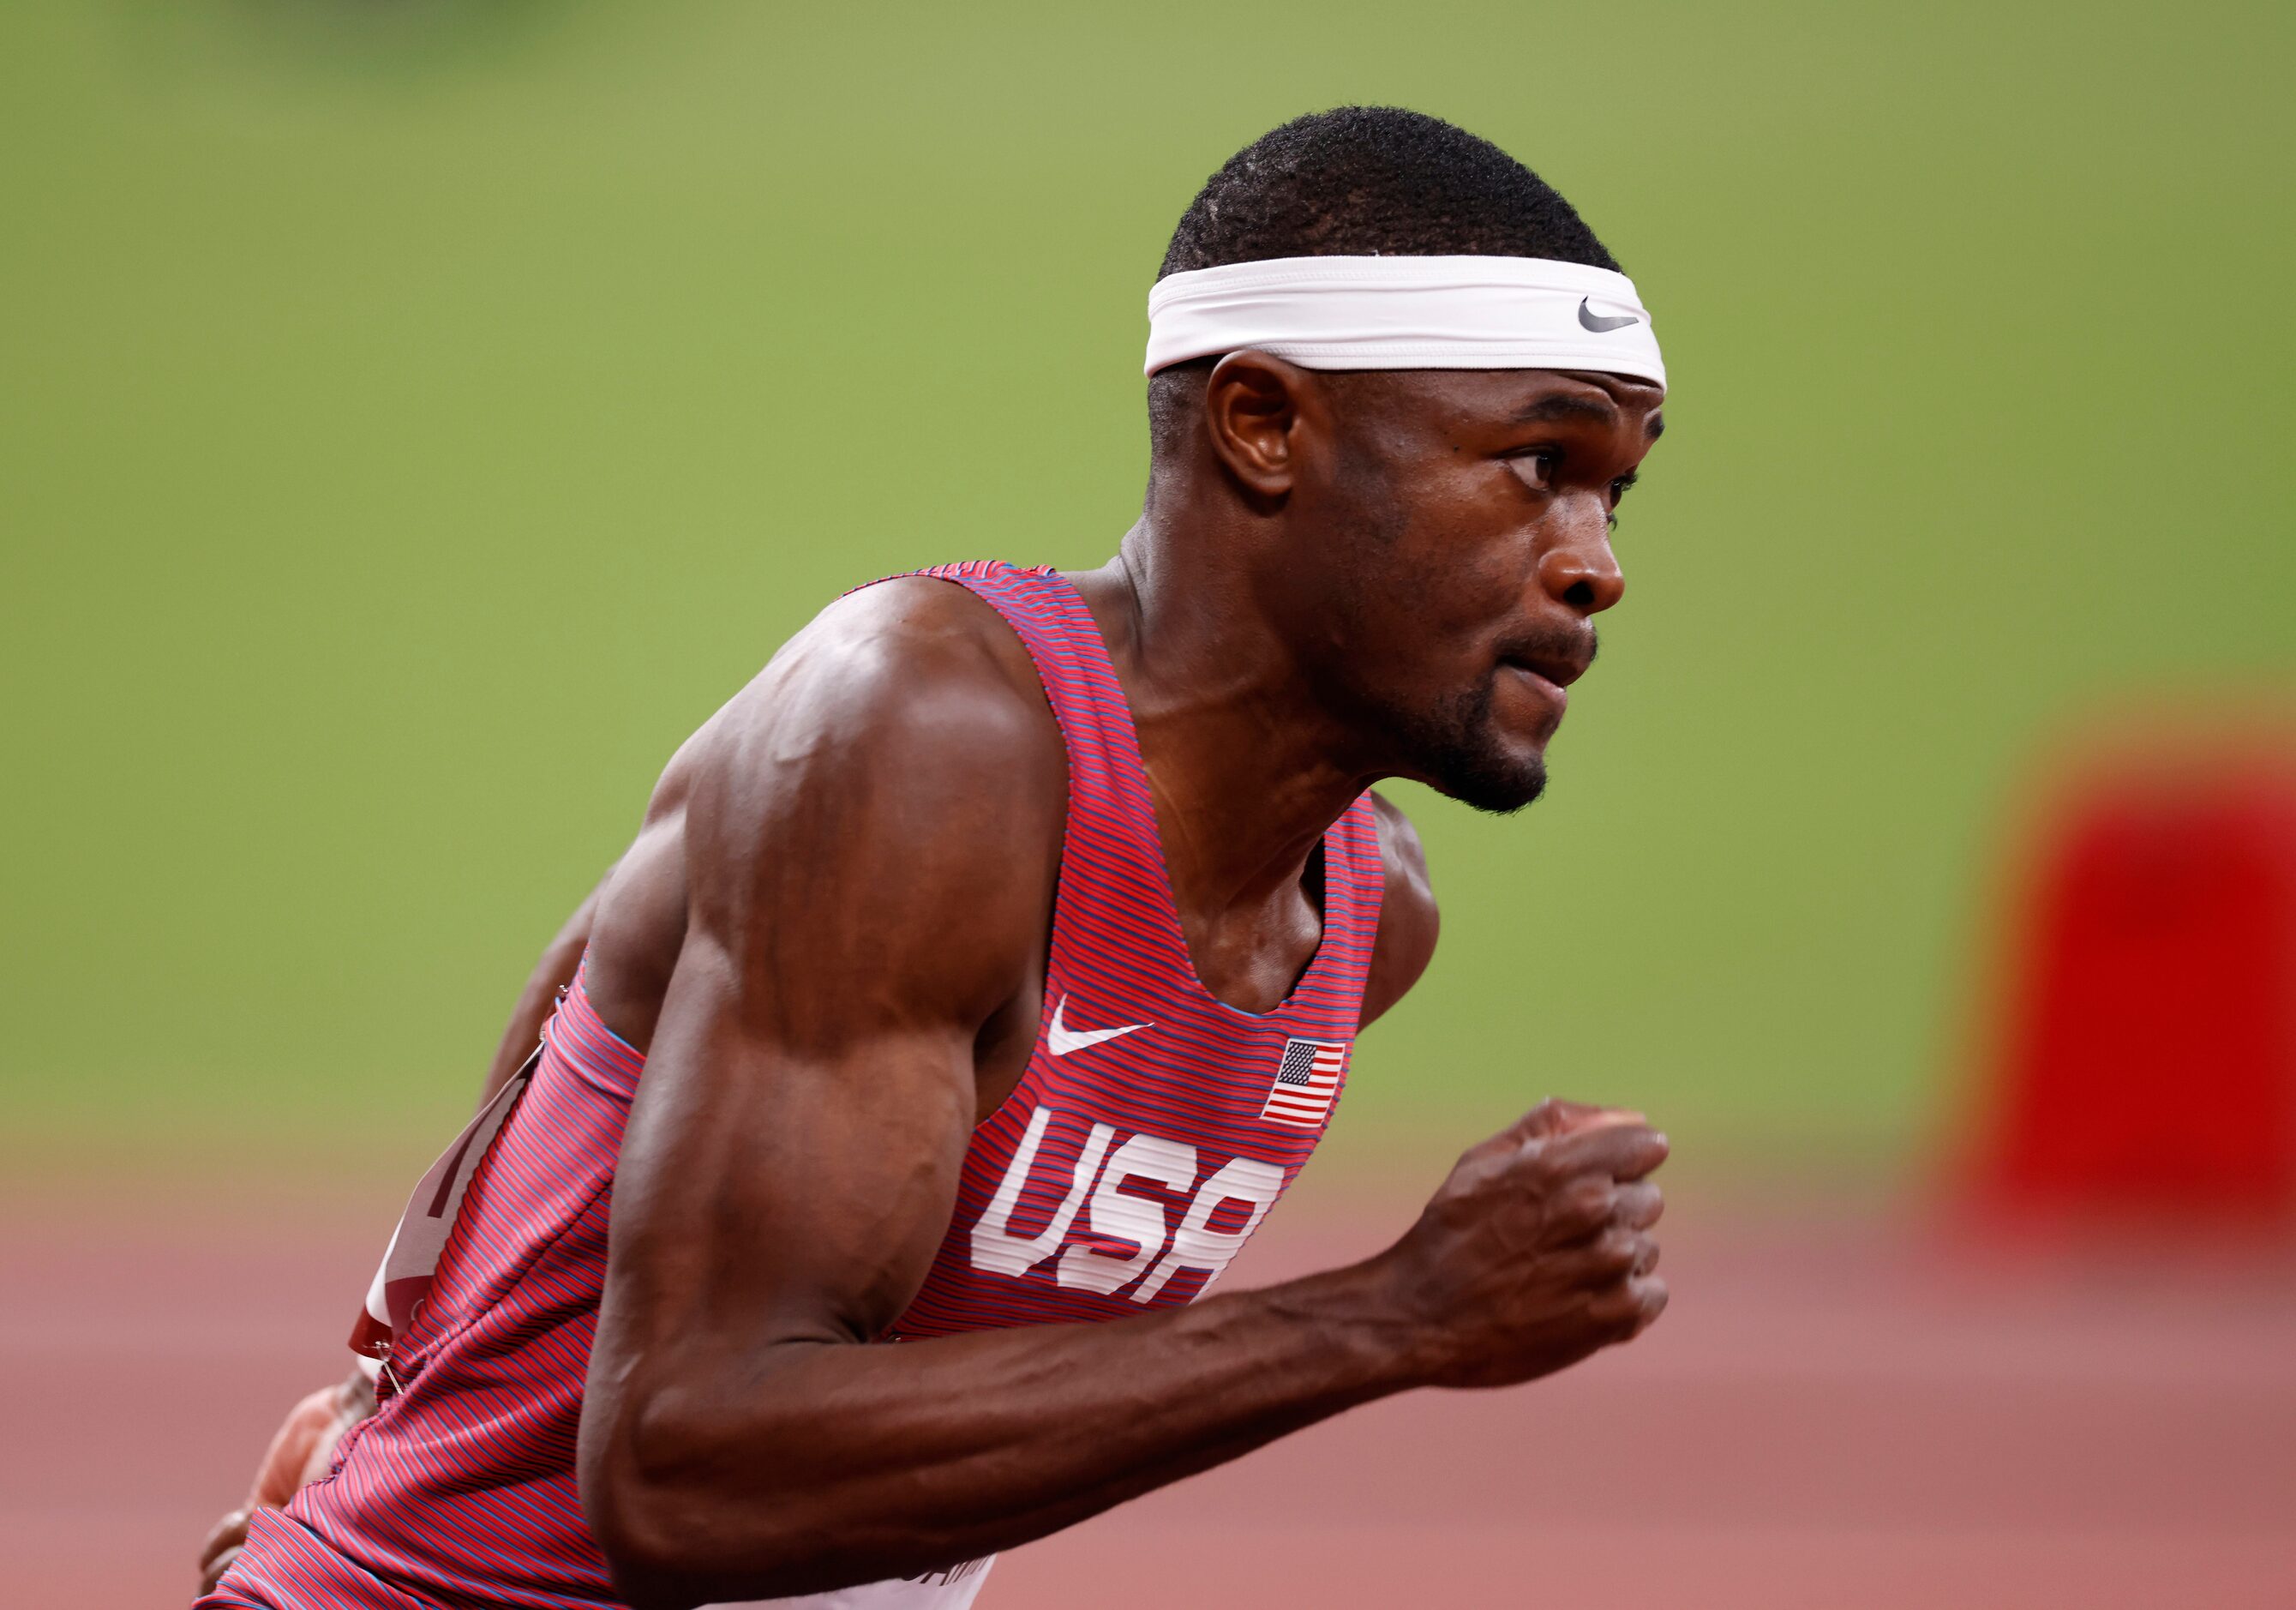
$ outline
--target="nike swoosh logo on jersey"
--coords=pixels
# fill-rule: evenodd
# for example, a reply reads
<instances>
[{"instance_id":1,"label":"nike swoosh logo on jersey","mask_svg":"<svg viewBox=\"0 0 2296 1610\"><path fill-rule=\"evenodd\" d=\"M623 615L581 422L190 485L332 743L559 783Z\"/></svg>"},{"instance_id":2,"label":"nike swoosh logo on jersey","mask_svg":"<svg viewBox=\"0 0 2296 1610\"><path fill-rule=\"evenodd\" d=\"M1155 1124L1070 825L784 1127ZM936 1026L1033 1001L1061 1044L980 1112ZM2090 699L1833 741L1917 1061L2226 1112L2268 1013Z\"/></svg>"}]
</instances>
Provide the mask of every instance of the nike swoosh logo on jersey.
<instances>
[{"instance_id":1,"label":"nike swoosh logo on jersey","mask_svg":"<svg viewBox=\"0 0 2296 1610\"><path fill-rule=\"evenodd\" d=\"M1061 1056L1153 1026L1144 1023L1093 1031L1070 1031L1064 1025L1065 993L1056 1005L1054 1017L1047 1030L1047 1045L1053 1056Z\"/></svg>"},{"instance_id":2,"label":"nike swoosh logo on jersey","mask_svg":"<svg viewBox=\"0 0 2296 1610\"><path fill-rule=\"evenodd\" d=\"M1578 321L1585 329L1596 333L1608 333L1642 321L1636 316L1607 316L1592 314L1587 299L1583 297L1578 313Z\"/></svg>"}]
</instances>

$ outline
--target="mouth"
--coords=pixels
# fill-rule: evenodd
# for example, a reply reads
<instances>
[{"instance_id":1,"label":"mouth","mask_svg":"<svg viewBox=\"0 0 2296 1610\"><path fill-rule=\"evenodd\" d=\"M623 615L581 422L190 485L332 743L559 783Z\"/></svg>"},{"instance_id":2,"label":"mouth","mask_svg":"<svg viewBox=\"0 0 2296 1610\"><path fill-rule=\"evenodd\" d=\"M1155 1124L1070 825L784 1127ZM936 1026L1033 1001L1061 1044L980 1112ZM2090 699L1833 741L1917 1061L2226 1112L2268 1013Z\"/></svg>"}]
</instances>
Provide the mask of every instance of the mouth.
<instances>
[{"instance_id":1,"label":"mouth","mask_svg":"<svg viewBox=\"0 0 2296 1610\"><path fill-rule=\"evenodd\" d=\"M1546 654L1519 654L1502 657L1500 669L1512 674L1559 708L1568 703L1567 687L1578 680L1589 667L1590 658Z\"/></svg>"},{"instance_id":2,"label":"mouth","mask_svg":"<svg viewBox=\"0 0 2296 1610\"><path fill-rule=\"evenodd\" d=\"M1550 732L1554 722L1559 721L1567 708L1569 697L1564 682L1546 671L1521 661L1502 661L1499 669L1502 678L1523 689L1538 706L1543 706L1547 713L1541 725Z\"/></svg>"},{"instance_id":3,"label":"mouth","mask_svg":"<svg viewBox=\"0 0 2296 1610\"><path fill-rule=\"evenodd\" d=\"M1589 668L1591 657L1538 654L1504 655L1501 665L1545 684L1560 693L1578 679Z\"/></svg>"}]
</instances>

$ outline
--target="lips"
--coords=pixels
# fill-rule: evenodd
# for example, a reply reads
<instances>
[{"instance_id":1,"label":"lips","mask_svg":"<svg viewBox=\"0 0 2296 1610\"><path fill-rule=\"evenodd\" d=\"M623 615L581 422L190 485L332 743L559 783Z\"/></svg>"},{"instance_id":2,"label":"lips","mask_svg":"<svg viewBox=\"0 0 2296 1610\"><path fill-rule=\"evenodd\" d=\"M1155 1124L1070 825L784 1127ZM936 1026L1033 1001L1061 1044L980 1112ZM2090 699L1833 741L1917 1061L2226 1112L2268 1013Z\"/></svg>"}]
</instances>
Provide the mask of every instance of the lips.
<instances>
[{"instance_id":1,"label":"lips","mask_svg":"<svg viewBox=\"0 0 2296 1610\"><path fill-rule=\"evenodd\" d=\"M1566 682L1531 665L1514 660L1502 661L1500 669L1542 702L1552 707L1557 719L1569 702ZM1566 677L1576 674L1565 671Z\"/></svg>"},{"instance_id":2,"label":"lips","mask_svg":"<svg viewBox=\"0 0 2296 1610\"><path fill-rule=\"evenodd\" d=\"M1583 657L1544 654L1512 654L1502 657L1502 664L1549 684L1558 692L1566 688L1585 674L1591 663L1591 656Z\"/></svg>"},{"instance_id":3,"label":"lips","mask_svg":"<svg viewBox=\"0 0 2296 1610\"><path fill-rule=\"evenodd\" d=\"M1568 687L1584 675L1591 664L1595 647L1591 637L1579 640L1564 639L1560 633L1548 636L1546 641L1517 641L1499 658L1499 668L1510 680L1548 712L1541 725L1551 732L1553 723L1560 721L1569 703Z\"/></svg>"}]
</instances>

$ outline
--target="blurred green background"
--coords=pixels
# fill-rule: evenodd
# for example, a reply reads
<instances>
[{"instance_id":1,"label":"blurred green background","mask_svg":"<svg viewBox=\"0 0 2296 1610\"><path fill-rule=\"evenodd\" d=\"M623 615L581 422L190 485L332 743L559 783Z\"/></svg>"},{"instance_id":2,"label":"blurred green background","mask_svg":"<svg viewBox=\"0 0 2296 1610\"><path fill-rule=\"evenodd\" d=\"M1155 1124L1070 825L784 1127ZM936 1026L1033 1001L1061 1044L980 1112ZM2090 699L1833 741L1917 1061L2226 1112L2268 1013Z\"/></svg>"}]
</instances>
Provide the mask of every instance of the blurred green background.
<instances>
[{"instance_id":1,"label":"blurred green background","mask_svg":"<svg viewBox=\"0 0 2296 1610\"><path fill-rule=\"evenodd\" d=\"M2069 719L2199 703L2296 682L2296 551L2290 516L2292 42L2287 5L1010 6L333 3L11 4L0 14L0 616L7 737L0 890L9 1147L76 1156L103 1138L155 1158L349 1131L403 1168L452 1133L533 953L630 834L653 776L676 743L833 593L877 574L960 556L1095 563L1132 518L1143 479L1142 303L1169 227L1207 172L1275 121L1347 100L1408 103L1496 138L1570 194L1643 286L1669 350L1671 430L1623 518L1631 592L1557 747L1549 801L1506 823L1414 797L1449 916L1431 981L1363 1049L1343 1133L1463 1132L1551 1090L1636 1101L1715 1154L1887 1168L1936 1123L1979 970L2002 812L2031 758Z\"/></svg>"}]
</instances>

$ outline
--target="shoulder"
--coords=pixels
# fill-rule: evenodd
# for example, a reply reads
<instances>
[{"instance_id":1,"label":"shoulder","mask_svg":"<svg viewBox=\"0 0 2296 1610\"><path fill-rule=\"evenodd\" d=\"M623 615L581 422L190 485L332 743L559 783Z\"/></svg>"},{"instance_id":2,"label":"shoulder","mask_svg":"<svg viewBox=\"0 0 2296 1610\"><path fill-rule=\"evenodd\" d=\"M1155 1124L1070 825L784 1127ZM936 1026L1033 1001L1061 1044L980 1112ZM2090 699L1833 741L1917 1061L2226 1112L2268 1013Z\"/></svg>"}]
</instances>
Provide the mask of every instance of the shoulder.
<instances>
[{"instance_id":1,"label":"shoulder","mask_svg":"<svg viewBox=\"0 0 2296 1610\"><path fill-rule=\"evenodd\" d=\"M992 608L962 587L933 579L902 579L872 587L832 604L796 636L683 749L662 784L682 814L691 894L697 918L721 899L736 903L769 890L784 916L794 900L811 916L832 904L867 908L897 903L923 921L959 914L994 889L1029 904L1039 883L1048 900L1066 799L1062 740L1025 649Z\"/></svg>"},{"instance_id":2,"label":"shoulder","mask_svg":"<svg viewBox=\"0 0 2296 1610\"><path fill-rule=\"evenodd\" d=\"M1058 732L1026 649L992 606L960 585L933 578L905 577L882 582L836 600L791 638L725 711L734 732L787 726L792 713L840 718L821 737L849 743L882 731L959 752L988 742L998 760L1011 760L1014 750L1059 754Z\"/></svg>"},{"instance_id":3,"label":"shoulder","mask_svg":"<svg viewBox=\"0 0 2296 1610\"><path fill-rule=\"evenodd\" d=\"M663 777L665 790L687 795L709 784L859 780L890 772L925 793L994 776L1021 793L1043 774L1065 769L1060 735L1025 647L990 606L961 587L931 578L899 578L836 600L787 642L761 671L687 741Z\"/></svg>"},{"instance_id":4,"label":"shoulder","mask_svg":"<svg viewBox=\"0 0 2296 1610\"><path fill-rule=\"evenodd\" d=\"M1364 999L1361 1022L1365 1027L1385 1013L1415 984L1431 960L1439 932L1439 912L1434 897L1423 845L1414 824L1399 807L1375 791L1371 795L1382 858L1382 889L1380 921Z\"/></svg>"}]
</instances>

